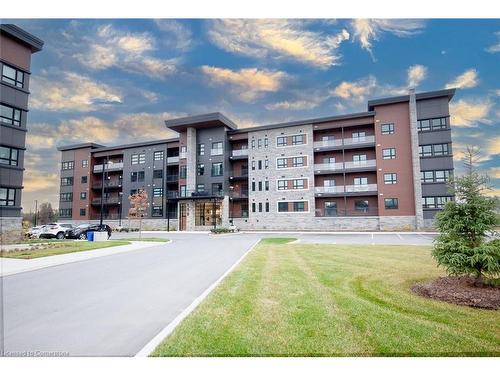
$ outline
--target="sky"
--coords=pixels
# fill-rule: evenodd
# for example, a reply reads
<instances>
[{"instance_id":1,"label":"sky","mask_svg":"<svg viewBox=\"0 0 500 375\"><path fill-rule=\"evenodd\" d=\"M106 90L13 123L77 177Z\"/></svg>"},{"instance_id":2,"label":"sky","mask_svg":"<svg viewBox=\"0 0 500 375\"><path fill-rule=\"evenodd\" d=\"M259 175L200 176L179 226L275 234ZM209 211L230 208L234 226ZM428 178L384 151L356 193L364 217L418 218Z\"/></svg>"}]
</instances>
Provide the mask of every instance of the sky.
<instances>
[{"instance_id":1,"label":"sky","mask_svg":"<svg viewBox=\"0 0 500 375\"><path fill-rule=\"evenodd\" d=\"M405 94L411 86L419 92L455 87L457 92L450 104L455 166L458 173L463 170L460 159L467 145L480 146L481 158L478 167L490 176L491 194L500 195L500 20L400 20L396 19L246 20L241 19L195 20L148 19L144 20L33 20L9 20L45 41L43 51L33 55L24 181L23 206L25 213L34 208L34 199L58 207L60 155L57 146L90 141L110 145L174 137L174 133L165 128L163 121L174 117L221 111L241 128L288 121L366 111L369 99Z\"/></svg>"}]
</instances>

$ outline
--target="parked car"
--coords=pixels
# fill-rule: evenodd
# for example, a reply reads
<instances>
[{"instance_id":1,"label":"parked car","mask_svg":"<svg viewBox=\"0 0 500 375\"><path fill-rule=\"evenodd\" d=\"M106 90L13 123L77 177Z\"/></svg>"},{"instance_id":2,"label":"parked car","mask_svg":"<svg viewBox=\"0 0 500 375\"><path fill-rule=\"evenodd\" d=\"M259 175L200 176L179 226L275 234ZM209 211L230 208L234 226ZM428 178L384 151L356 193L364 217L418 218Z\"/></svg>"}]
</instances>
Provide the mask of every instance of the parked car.
<instances>
[{"instance_id":1,"label":"parked car","mask_svg":"<svg viewBox=\"0 0 500 375\"><path fill-rule=\"evenodd\" d=\"M44 226L43 225L41 226L36 226L29 229L27 233L26 233L28 238L33 239L38 239L43 230Z\"/></svg>"},{"instance_id":2,"label":"parked car","mask_svg":"<svg viewBox=\"0 0 500 375\"><path fill-rule=\"evenodd\" d=\"M85 240L88 238L88 232L107 232L110 239L112 231L110 226L105 224L101 225L97 224L81 224L66 233L66 238L78 239Z\"/></svg>"},{"instance_id":3,"label":"parked car","mask_svg":"<svg viewBox=\"0 0 500 375\"><path fill-rule=\"evenodd\" d=\"M66 235L66 232L76 227L72 224L58 223L52 223L44 226L42 231L39 236L41 238L51 238L64 239Z\"/></svg>"}]
</instances>

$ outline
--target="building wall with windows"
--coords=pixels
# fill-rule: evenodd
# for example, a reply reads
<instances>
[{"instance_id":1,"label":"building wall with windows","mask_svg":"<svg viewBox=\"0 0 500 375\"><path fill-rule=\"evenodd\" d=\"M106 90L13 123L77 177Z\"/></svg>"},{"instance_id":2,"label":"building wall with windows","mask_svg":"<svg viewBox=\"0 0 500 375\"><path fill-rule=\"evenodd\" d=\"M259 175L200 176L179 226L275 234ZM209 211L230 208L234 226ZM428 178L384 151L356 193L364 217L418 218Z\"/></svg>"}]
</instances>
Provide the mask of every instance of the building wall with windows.
<instances>
[{"instance_id":1,"label":"building wall with windows","mask_svg":"<svg viewBox=\"0 0 500 375\"><path fill-rule=\"evenodd\" d=\"M0 233L21 229L21 203L23 184L25 145L26 134L28 130L27 125L31 58L32 54L41 51L44 42L15 25L7 24L0 24L0 43L1 47L0 66Z\"/></svg>"}]
</instances>

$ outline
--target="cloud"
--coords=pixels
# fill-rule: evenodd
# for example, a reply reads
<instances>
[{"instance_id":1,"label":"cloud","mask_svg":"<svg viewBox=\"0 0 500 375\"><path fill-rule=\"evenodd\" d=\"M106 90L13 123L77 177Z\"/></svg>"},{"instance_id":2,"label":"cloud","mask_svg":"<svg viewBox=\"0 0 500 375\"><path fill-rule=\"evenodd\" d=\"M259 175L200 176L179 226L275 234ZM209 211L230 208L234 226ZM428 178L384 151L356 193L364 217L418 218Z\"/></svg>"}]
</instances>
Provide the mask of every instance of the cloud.
<instances>
[{"instance_id":1,"label":"cloud","mask_svg":"<svg viewBox=\"0 0 500 375\"><path fill-rule=\"evenodd\" d=\"M446 84L445 88L447 89L452 88L472 88L478 85L478 74L476 70L474 69L469 69L457 77L456 76L455 80L447 84Z\"/></svg>"},{"instance_id":2,"label":"cloud","mask_svg":"<svg viewBox=\"0 0 500 375\"><path fill-rule=\"evenodd\" d=\"M478 126L478 123L490 124L492 122L488 119L488 115L493 105L490 101L486 100L467 101L463 99L459 100L459 101L450 103L450 110L452 126L456 127L473 128Z\"/></svg>"},{"instance_id":3,"label":"cloud","mask_svg":"<svg viewBox=\"0 0 500 375\"><path fill-rule=\"evenodd\" d=\"M218 85L224 85L229 84L234 92L238 95L241 100L248 102L255 100L261 94L265 92L274 92L279 90L283 81L286 77L286 73L279 71L259 70L255 68L247 68L238 70L234 70L210 66L201 66L201 71L206 75L213 84Z\"/></svg>"},{"instance_id":4,"label":"cloud","mask_svg":"<svg viewBox=\"0 0 500 375\"><path fill-rule=\"evenodd\" d=\"M306 110L315 108L319 106L324 100L296 100L292 101L283 101L269 104L264 107L269 110L276 110L280 109L285 110Z\"/></svg>"},{"instance_id":5,"label":"cloud","mask_svg":"<svg viewBox=\"0 0 500 375\"><path fill-rule=\"evenodd\" d=\"M497 36L497 42L486 49L486 51L492 53L496 53L500 52L500 31L498 31L494 34Z\"/></svg>"},{"instance_id":6,"label":"cloud","mask_svg":"<svg viewBox=\"0 0 500 375\"><path fill-rule=\"evenodd\" d=\"M408 87L411 88L415 88L426 78L427 74L427 67L418 64L416 65L410 66L407 71L408 78L407 83L408 81Z\"/></svg>"},{"instance_id":7,"label":"cloud","mask_svg":"<svg viewBox=\"0 0 500 375\"><path fill-rule=\"evenodd\" d=\"M491 168L488 172L488 175L493 178L496 179L500 179L500 167L493 167L495 168Z\"/></svg>"},{"instance_id":8,"label":"cloud","mask_svg":"<svg viewBox=\"0 0 500 375\"><path fill-rule=\"evenodd\" d=\"M95 70L103 70L111 68L118 68L131 73L147 75L153 78L161 79L172 74L176 71L177 59L159 59L150 54L156 50L156 40L150 33L138 33L126 32L115 29L112 25L108 24L99 27L93 36L85 38L87 46L80 48L84 51L73 55L79 62L88 68Z\"/></svg>"},{"instance_id":9,"label":"cloud","mask_svg":"<svg viewBox=\"0 0 500 375\"><path fill-rule=\"evenodd\" d=\"M158 19L154 21L159 30L160 30L166 34L166 37L162 38L162 42L163 42L165 46L178 49L184 51L189 50L193 43L191 30L178 21L169 19Z\"/></svg>"},{"instance_id":10,"label":"cloud","mask_svg":"<svg viewBox=\"0 0 500 375\"><path fill-rule=\"evenodd\" d=\"M486 150L490 156L500 155L500 137L497 136L490 139L488 141L486 145Z\"/></svg>"},{"instance_id":11,"label":"cloud","mask_svg":"<svg viewBox=\"0 0 500 375\"><path fill-rule=\"evenodd\" d=\"M59 74L59 80L47 75L43 76L34 77L32 82L31 89L32 90L31 107L36 109L52 111L71 111L88 112L108 108L113 104L122 103L123 96L120 91L105 84L94 81L90 78L76 73L68 72L64 72Z\"/></svg>"},{"instance_id":12,"label":"cloud","mask_svg":"<svg viewBox=\"0 0 500 375\"><path fill-rule=\"evenodd\" d=\"M51 191L51 192L59 190L59 175L56 173L49 173L37 171L34 170L24 174L23 183L24 187L23 191L28 193L32 192Z\"/></svg>"},{"instance_id":13,"label":"cloud","mask_svg":"<svg viewBox=\"0 0 500 375\"><path fill-rule=\"evenodd\" d=\"M377 85L377 79L371 75L366 78L351 82L347 81L342 82L332 90L329 92L331 96L340 98L346 100L360 103L365 101L366 97L372 94Z\"/></svg>"},{"instance_id":14,"label":"cloud","mask_svg":"<svg viewBox=\"0 0 500 375\"><path fill-rule=\"evenodd\" d=\"M425 25L422 20L412 19L354 19L351 24L353 31L353 39L358 40L362 48L372 53L373 41L379 39L383 33L389 33L397 36L398 37L409 37L421 32Z\"/></svg>"},{"instance_id":15,"label":"cloud","mask_svg":"<svg viewBox=\"0 0 500 375\"><path fill-rule=\"evenodd\" d=\"M340 57L338 49L342 42L349 39L349 33L344 29L332 35L325 35L319 32L306 30L307 22L297 20L269 19L250 20L236 19L212 20L208 34L211 41L221 49L234 53L257 58L288 58L306 64L312 65L322 69L327 69L334 65L338 65Z\"/></svg>"}]
</instances>

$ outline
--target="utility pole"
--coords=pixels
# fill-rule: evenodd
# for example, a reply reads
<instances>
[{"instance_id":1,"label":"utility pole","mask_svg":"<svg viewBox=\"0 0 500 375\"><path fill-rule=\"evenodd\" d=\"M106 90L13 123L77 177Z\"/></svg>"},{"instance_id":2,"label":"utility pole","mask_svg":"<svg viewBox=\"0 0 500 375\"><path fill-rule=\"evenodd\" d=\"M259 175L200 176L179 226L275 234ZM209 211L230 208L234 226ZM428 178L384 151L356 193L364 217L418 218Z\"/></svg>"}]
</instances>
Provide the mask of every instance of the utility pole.
<instances>
[{"instance_id":1,"label":"utility pole","mask_svg":"<svg viewBox=\"0 0 500 375\"><path fill-rule=\"evenodd\" d=\"M35 200L35 206L34 221L34 226L37 226L37 216L38 212L37 205L37 200Z\"/></svg>"},{"instance_id":2,"label":"utility pole","mask_svg":"<svg viewBox=\"0 0 500 375\"><path fill-rule=\"evenodd\" d=\"M121 227L122 221L122 213L123 197L123 192L119 192L120 201L119 204L119 227Z\"/></svg>"}]
</instances>

